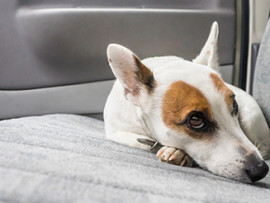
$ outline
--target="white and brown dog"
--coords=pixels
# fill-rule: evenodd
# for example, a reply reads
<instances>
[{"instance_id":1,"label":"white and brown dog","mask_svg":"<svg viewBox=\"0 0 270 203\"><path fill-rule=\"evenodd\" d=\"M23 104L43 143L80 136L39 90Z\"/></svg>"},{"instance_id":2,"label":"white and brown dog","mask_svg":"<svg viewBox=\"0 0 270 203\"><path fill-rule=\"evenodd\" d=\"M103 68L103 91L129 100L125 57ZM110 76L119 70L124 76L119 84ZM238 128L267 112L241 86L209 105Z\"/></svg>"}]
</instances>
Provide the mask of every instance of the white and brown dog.
<instances>
[{"instance_id":1,"label":"white and brown dog","mask_svg":"<svg viewBox=\"0 0 270 203\"><path fill-rule=\"evenodd\" d=\"M231 85L224 83L218 72L217 50L218 24L214 22L211 29L210 34L200 54L191 62L175 56L169 56L148 58L141 61L135 54L125 47L115 44L110 44L107 50L108 60L114 74L117 79L105 105L104 116L106 134L107 138L122 144L150 151L150 146L138 142L138 138L156 140L165 146L158 151L157 155L161 160L181 164L183 160L183 152L176 149L182 149L188 154L202 167L218 175L245 182L252 182L262 179L268 173L268 167L264 161L261 154L248 138L256 133L260 136L269 136L269 130L260 108L252 97L243 91Z\"/></svg>"}]
</instances>

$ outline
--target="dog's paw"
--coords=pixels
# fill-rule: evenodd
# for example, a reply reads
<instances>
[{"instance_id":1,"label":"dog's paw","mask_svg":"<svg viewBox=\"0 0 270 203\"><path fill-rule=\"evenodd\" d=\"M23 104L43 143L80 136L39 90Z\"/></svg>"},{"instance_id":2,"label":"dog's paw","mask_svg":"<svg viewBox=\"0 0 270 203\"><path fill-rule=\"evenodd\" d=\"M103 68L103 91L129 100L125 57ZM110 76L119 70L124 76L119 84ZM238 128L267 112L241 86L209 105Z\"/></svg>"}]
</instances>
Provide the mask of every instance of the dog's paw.
<instances>
[{"instance_id":1,"label":"dog's paw","mask_svg":"<svg viewBox=\"0 0 270 203\"><path fill-rule=\"evenodd\" d=\"M167 147L165 146L160 149L159 150L156 155L161 161L176 165L184 166L187 167L191 167L193 166L193 162L191 158L183 151L172 147Z\"/></svg>"}]
</instances>

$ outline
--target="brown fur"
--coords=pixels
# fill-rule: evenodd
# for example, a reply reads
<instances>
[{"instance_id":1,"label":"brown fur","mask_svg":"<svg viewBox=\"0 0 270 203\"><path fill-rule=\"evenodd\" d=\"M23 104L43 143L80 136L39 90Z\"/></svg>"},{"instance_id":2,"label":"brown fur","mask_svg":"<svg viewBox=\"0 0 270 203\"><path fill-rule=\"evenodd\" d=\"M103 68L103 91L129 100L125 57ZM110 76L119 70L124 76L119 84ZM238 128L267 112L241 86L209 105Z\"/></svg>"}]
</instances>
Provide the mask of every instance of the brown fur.
<instances>
[{"instance_id":1,"label":"brown fur","mask_svg":"<svg viewBox=\"0 0 270 203\"><path fill-rule=\"evenodd\" d=\"M172 84L167 91L163 99L162 110L162 117L165 124L170 128L180 132L184 132L194 138L200 138L205 137L206 133L199 133L192 130L186 125L180 125L186 118L190 112L195 111L199 111L203 112L210 121L213 120L213 113L210 105L206 97L202 93L201 91L194 87L182 81L177 81Z\"/></svg>"},{"instance_id":2,"label":"brown fur","mask_svg":"<svg viewBox=\"0 0 270 203\"><path fill-rule=\"evenodd\" d=\"M223 93L224 93L225 97L225 101L229 109L233 108L232 107L233 101L233 97L234 95L232 91L226 86L222 80L217 74L211 73L210 76L215 86L218 90L219 91Z\"/></svg>"},{"instance_id":3,"label":"brown fur","mask_svg":"<svg viewBox=\"0 0 270 203\"><path fill-rule=\"evenodd\" d=\"M154 78L153 74L150 69L149 69L141 62L137 56L133 55L135 62L138 68L138 71L136 73L137 78L139 82L145 86L150 93L153 92L154 89L156 85L156 82Z\"/></svg>"}]
</instances>

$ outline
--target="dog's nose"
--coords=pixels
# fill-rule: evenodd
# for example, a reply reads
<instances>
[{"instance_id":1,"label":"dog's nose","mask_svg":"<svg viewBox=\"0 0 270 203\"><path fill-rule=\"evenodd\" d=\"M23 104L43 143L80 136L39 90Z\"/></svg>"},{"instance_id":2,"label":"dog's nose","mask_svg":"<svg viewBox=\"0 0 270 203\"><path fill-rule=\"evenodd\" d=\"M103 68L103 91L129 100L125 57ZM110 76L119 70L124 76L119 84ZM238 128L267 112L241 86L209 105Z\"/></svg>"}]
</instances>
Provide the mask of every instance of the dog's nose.
<instances>
[{"instance_id":1,"label":"dog's nose","mask_svg":"<svg viewBox=\"0 0 270 203\"><path fill-rule=\"evenodd\" d=\"M256 181L260 180L266 176L269 170L269 168L267 164L263 161L259 162L259 163L255 165L249 166L246 168L246 172L248 176L252 182L256 182Z\"/></svg>"}]
</instances>

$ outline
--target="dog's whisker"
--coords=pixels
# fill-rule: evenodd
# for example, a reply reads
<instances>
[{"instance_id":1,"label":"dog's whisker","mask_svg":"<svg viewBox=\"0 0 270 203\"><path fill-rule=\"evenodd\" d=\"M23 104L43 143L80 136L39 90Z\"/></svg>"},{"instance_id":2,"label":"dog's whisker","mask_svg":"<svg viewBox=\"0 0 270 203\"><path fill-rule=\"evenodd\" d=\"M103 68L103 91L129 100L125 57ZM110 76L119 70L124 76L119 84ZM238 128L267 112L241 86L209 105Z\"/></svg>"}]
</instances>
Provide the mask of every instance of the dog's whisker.
<instances>
[{"instance_id":1,"label":"dog's whisker","mask_svg":"<svg viewBox=\"0 0 270 203\"><path fill-rule=\"evenodd\" d=\"M257 149L257 141L255 140L254 144Z\"/></svg>"},{"instance_id":2,"label":"dog's whisker","mask_svg":"<svg viewBox=\"0 0 270 203\"><path fill-rule=\"evenodd\" d=\"M261 153L262 157L263 157L268 154L266 151L262 151Z\"/></svg>"},{"instance_id":3,"label":"dog's whisker","mask_svg":"<svg viewBox=\"0 0 270 203\"><path fill-rule=\"evenodd\" d=\"M255 145L258 150L264 142L265 139L263 139L263 140L256 145Z\"/></svg>"}]
</instances>

